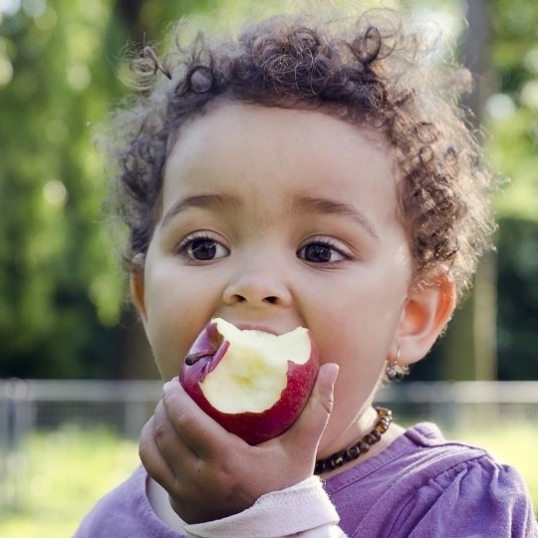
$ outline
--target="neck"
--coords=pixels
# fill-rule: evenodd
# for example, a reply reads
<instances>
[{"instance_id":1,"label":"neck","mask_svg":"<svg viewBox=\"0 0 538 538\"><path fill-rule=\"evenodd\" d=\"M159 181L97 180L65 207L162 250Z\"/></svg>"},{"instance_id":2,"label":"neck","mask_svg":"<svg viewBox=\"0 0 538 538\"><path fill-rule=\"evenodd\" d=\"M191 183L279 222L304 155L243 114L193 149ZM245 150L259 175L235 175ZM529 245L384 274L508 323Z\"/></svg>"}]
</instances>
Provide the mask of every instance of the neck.
<instances>
[{"instance_id":1,"label":"neck","mask_svg":"<svg viewBox=\"0 0 538 538\"><path fill-rule=\"evenodd\" d=\"M341 437L336 445L341 448L331 453L331 447L326 447L324 451L318 454L315 473L325 478L346 470L376 455L389 445L406 430L392 423L392 414L390 410L383 408L375 408L368 407L367 411L362 414L355 424L352 434Z\"/></svg>"},{"instance_id":2,"label":"neck","mask_svg":"<svg viewBox=\"0 0 538 538\"><path fill-rule=\"evenodd\" d=\"M317 455L318 459L326 458L338 451L347 448L355 443L372 429L378 418L375 409L369 404L341 435L334 437L330 444L321 447ZM327 431L329 439L331 437L331 433ZM330 422L327 429L330 429L331 425Z\"/></svg>"}]
</instances>

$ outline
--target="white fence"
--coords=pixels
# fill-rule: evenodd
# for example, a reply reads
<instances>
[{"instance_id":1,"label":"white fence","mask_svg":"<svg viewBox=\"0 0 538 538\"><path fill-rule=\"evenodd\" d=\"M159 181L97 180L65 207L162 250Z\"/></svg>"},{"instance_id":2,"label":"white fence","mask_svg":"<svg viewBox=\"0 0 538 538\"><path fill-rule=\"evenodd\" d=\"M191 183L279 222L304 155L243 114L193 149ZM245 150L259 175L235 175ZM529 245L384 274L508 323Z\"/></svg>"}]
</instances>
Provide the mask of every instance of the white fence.
<instances>
[{"instance_id":1,"label":"white fence","mask_svg":"<svg viewBox=\"0 0 538 538\"><path fill-rule=\"evenodd\" d=\"M122 436L136 439L142 426L151 415L161 393L162 383L157 381L90 381L0 380L0 455L16 446L27 434L37 430L54 429L65 423L74 423L82 427L105 426ZM382 388L376 401L392 408L398 420L432 420L445 427L451 428L470 422L487 426L488 422L511 417L533 421L538 425L538 382L477 382L435 383L407 382Z\"/></svg>"},{"instance_id":2,"label":"white fence","mask_svg":"<svg viewBox=\"0 0 538 538\"><path fill-rule=\"evenodd\" d=\"M73 423L81 427L104 426L125 437L136 438L142 426L151 415L162 390L162 383L153 381L80 381L36 380L26 381L17 379L0 381L0 453L17 445L27 434L37 430L51 430L67 423Z\"/></svg>"},{"instance_id":3,"label":"white fence","mask_svg":"<svg viewBox=\"0 0 538 538\"><path fill-rule=\"evenodd\" d=\"M34 432L54 431L66 425L74 424L81 428L104 427L120 436L137 439L143 425L151 415L162 391L162 383L155 381L44 381L0 380L0 508L17 510L25 488L19 476L19 470L24 467L24 440ZM406 382L381 389L376 402L392 408L397 421L405 425L419 420L431 420L448 430L470 425L474 428L498 428L501 421L536 424L538 445L538 382L491 383L487 382L437 383Z\"/></svg>"}]
</instances>

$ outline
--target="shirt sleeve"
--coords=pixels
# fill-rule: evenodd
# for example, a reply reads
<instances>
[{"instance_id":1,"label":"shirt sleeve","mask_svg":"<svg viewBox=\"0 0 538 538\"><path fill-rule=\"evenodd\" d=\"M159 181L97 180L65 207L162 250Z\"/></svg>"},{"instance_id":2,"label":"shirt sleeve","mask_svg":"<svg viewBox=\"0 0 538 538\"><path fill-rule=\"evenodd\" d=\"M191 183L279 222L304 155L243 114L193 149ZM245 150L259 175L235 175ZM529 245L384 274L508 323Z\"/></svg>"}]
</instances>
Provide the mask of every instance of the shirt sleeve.
<instances>
[{"instance_id":1,"label":"shirt sleeve","mask_svg":"<svg viewBox=\"0 0 538 538\"><path fill-rule=\"evenodd\" d=\"M321 480L317 477L312 477L291 487L264 495L258 499L252 507L238 514L218 520L199 524L186 525L185 530L190 538L283 538L287 537L314 538L346 538L346 534L338 527L339 517L334 507L322 486Z\"/></svg>"},{"instance_id":2,"label":"shirt sleeve","mask_svg":"<svg viewBox=\"0 0 538 538\"><path fill-rule=\"evenodd\" d=\"M411 538L424 538L434 536L452 537L483 538L538 538L538 528L530 496L519 474L511 467L498 464L487 457L482 457L471 461L459 464L435 477L425 486L419 489L405 507L400 511L395 536L405 536Z\"/></svg>"}]
</instances>

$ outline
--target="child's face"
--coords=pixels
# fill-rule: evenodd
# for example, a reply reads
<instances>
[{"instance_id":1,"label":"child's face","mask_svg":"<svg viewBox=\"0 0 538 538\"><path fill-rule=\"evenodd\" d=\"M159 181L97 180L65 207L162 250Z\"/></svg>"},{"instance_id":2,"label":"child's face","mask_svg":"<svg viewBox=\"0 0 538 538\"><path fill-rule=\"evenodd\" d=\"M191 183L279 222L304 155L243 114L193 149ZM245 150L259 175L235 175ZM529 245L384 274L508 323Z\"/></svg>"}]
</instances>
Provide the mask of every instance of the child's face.
<instances>
[{"instance_id":1,"label":"child's face","mask_svg":"<svg viewBox=\"0 0 538 538\"><path fill-rule=\"evenodd\" d=\"M146 259L143 279L135 288L135 296L160 372L166 380L178 374L182 360L198 333L212 317L220 317L241 326L282 333L301 325L309 328L319 347L322 361L340 364L333 415L320 448L336 445L345 438L355 439L353 424L372 396L389 355L394 354L396 332L401 321L411 276L411 259L404 231L397 217L396 187L391 152L372 135L335 118L321 113L225 103L185 127L168 159L162 196L162 218L156 227Z\"/></svg>"}]
</instances>

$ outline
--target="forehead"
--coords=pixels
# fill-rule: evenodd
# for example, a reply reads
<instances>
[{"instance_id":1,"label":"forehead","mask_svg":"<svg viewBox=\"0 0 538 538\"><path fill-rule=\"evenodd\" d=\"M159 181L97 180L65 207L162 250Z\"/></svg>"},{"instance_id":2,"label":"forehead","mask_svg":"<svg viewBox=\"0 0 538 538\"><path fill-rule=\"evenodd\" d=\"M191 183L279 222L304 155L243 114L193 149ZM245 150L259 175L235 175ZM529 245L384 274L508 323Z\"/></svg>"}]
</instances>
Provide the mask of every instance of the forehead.
<instances>
[{"instance_id":1,"label":"forehead","mask_svg":"<svg viewBox=\"0 0 538 538\"><path fill-rule=\"evenodd\" d=\"M163 211L179 197L218 192L223 190L239 199L248 199L262 205L292 193L368 204L375 198L383 199L382 210L393 216L396 208L394 162L391 150L378 134L370 129L357 126L323 112L251 105L227 102L221 103L202 116L192 120L181 129L166 165L163 192Z\"/></svg>"}]
</instances>

